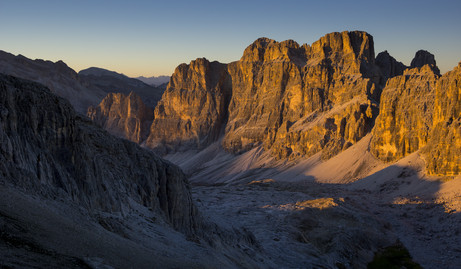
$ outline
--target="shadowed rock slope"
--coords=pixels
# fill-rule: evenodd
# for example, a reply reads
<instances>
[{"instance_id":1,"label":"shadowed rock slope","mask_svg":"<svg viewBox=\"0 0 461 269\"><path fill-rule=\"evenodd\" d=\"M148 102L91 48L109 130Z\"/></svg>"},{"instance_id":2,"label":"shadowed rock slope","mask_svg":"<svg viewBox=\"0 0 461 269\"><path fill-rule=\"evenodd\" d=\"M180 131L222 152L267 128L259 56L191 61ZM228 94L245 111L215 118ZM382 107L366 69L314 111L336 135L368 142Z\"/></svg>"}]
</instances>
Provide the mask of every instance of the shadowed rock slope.
<instances>
[{"instance_id":1,"label":"shadowed rock slope","mask_svg":"<svg viewBox=\"0 0 461 269\"><path fill-rule=\"evenodd\" d=\"M153 109L146 106L138 95L133 92L131 92L128 96L122 93L112 93L107 95L97 107L91 107L88 109L87 116L92 120L100 125L113 134L120 136L137 143L143 142L147 137L149 133L149 129L153 119Z\"/></svg>"},{"instance_id":2,"label":"shadowed rock slope","mask_svg":"<svg viewBox=\"0 0 461 269\"><path fill-rule=\"evenodd\" d=\"M164 90L164 88L148 85L136 79L130 78L112 71L99 68L91 68L81 71L77 74L74 70L61 61L54 62L37 59L33 60L27 58L21 55L16 56L0 50L0 73L6 74L40 83L46 86L55 94L68 100L77 112L85 114L89 106L96 106L108 93L119 92L128 95L132 90L139 95L147 105L153 107L160 99Z\"/></svg>"},{"instance_id":3,"label":"shadowed rock slope","mask_svg":"<svg viewBox=\"0 0 461 269\"><path fill-rule=\"evenodd\" d=\"M192 232L195 222L196 211L192 201L184 175L178 167L141 148L132 142L118 139L104 132L100 128L76 115L69 103L53 95L43 86L8 76L0 75L0 136L1 142L0 153L0 180L34 193L49 197L62 196L78 203L89 210L98 210L110 212L123 212L129 210L131 200L158 213L159 216L181 231Z\"/></svg>"},{"instance_id":4,"label":"shadowed rock slope","mask_svg":"<svg viewBox=\"0 0 461 269\"><path fill-rule=\"evenodd\" d=\"M81 80L76 72L67 66L64 62L60 61L55 62L40 60L41 59L33 60L29 59L21 55L16 56L6 52L0 51L0 73L6 74L40 83L46 86L55 94L66 99L70 102L77 112L84 113L90 105L96 105L107 93L100 89L91 89Z\"/></svg>"},{"instance_id":5,"label":"shadowed rock slope","mask_svg":"<svg viewBox=\"0 0 461 269\"><path fill-rule=\"evenodd\" d=\"M189 186L184 174L177 166L132 142L111 135L90 121L78 115L67 101L54 95L43 85L10 76L0 74L0 191L2 195L0 202L0 266L41 267L49 261L62 262L64 267L93 268L95 264L124 268L132 266L138 268L213 268L234 267L256 268L254 260L241 250L249 247L257 250L257 246L249 233L235 229L223 229L201 217L193 204Z\"/></svg>"},{"instance_id":6,"label":"shadowed rock slope","mask_svg":"<svg viewBox=\"0 0 461 269\"><path fill-rule=\"evenodd\" d=\"M99 90L108 93L122 93L128 96L131 92L135 92L142 99L145 104L153 109L154 107L161 98L164 91L164 88L149 85L137 79L131 78L119 73L101 68L92 67L81 71L78 74L81 81L86 85L93 90Z\"/></svg>"}]
</instances>

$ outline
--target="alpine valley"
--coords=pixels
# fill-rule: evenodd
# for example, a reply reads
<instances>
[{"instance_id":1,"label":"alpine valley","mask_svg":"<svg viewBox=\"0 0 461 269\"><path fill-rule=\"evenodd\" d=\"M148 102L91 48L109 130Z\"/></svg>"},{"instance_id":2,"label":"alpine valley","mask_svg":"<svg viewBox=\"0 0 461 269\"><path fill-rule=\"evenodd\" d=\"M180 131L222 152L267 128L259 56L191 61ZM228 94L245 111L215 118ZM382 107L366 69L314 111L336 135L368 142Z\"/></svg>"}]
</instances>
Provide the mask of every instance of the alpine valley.
<instances>
[{"instance_id":1,"label":"alpine valley","mask_svg":"<svg viewBox=\"0 0 461 269\"><path fill-rule=\"evenodd\" d=\"M460 268L461 261L461 62L451 71L441 74L433 54L424 50L417 51L409 67L384 51L375 56L373 36L361 31L328 33L314 43L301 45L292 40L278 42L268 38L259 38L247 47L239 60L226 64L201 58L177 66L166 86L158 85L166 79L142 78L145 82L111 71L93 67L77 73L61 61L34 60L0 51L0 266L7 268L419 268Z\"/></svg>"}]
</instances>

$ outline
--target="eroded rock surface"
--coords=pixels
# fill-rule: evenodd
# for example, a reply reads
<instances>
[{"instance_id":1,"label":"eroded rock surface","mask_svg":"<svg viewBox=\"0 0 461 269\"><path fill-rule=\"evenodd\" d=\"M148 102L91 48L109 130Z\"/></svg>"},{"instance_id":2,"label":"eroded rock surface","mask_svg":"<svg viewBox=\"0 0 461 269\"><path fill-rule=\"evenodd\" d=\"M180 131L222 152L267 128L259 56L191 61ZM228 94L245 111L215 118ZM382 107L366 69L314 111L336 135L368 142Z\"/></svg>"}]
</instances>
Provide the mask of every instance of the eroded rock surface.
<instances>
[{"instance_id":1,"label":"eroded rock surface","mask_svg":"<svg viewBox=\"0 0 461 269\"><path fill-rule=\"evenodd\" d=\"M7 183L44 197L69 199L92 211L119 212L123 214L129 210L133 202L147 207L156 212L160 218L182 231L188 233L194 229L196 210L192 202L185 176L178 167L141 148L137 144L114 137L92 123L76 115L68 102L51 94L49 90L42 85L0 74L0 182Z\"/></svg>"},{"instance_id":2,"label":"eroded rock surface","mask_svg":"<svg viewBox=\"0 0 461 269\"><path fill-rule=\"evenodd\" d=\"M395 161L421 149L426 163L426 173L433 175L460 175L461 161L459 157L461 152L461 100L460 96L461 86L461 65L440 77L438 73L438 68L434 65L436 61L425 52L418 58L425 59L431 59L427 65L406 70L403 75L390 79L383 91L380 106L380 112L373 130L373 138L371 142L371 152L377 157L385 161Z\"/></svg>"},{"instance_id":3,"label":"eroded rock surface","mask_svg":"<svg viewBox=\"0 0 461 269\"><path fill-rule=\"evenodd\" d=\"M287 157L310 156L323 149L327 158L360 139L369 131L376 112L374 100L379 97L379 90L375 84L379 79L379 71L374 63L373 37L363 32L329 33L313 44L300 46L292 40L278 42L265 38L259 39L246 49L240 61L229 64L229 73L232 78L232 97L229 108L229 118L223 143L224 148L232 152L247 150L262 143L266 149L270 149L276 157L283 158Z\"/></svg>"},{"instance_id":4,"label":"eroded rock surface","mask_svg":"<svg viewBox=\"0 0 461 269\"><path fill-rule=\"evenodd\" d=\"M461 86L461 63L451 71L446 73L438 80L435 92L435 98L433 118L433 126L430 138L430 142L425 151L426 170L429 174L442 175L457 175L461 174Z\"/></svg>"},{"instance_id":5,"label":"eroded rock surface","mask_svg":"<svg viewBox=\"0 0 461 269\"><path fill-rule=\"evenodd\" d=\"M402 76L398 76L388 80L387 84L382 93L380 107L380 113L376 121L373 131L373 138L371 144L372 153L377 157L386 161L393 161L401 158L419 149L427 144L432 125L433 112L436 82L439 76L428 65L418 68L406 70Z\"/></svg>"},{"instance_id":6,"label":"eroded rock surface","mask_svg":"<svg viewBox=\"0 0 461 269\"><path fill-rule=\"evenodd\" d=\"M111 93L107 95L97 107L90 107L88 110L87 115L90 119L99 124L111 133L125 138L137 143L141 143L147 138L153 118L153 109L146 106L138 95L133 92L131 92L128 96L122 93Z\"/></svg>"},{"instance_id":7,"label":"eroded rock surface","mask_svg":"<svg viewBox=\"0 0 461 269\"><path fill-rule=\"evenodd\" d=\"M226 122L228 105L231 93L230 82L230 78L227 72L227 65L216 62L210 62L203 58L192 61L189 65L183 64L177 67L161 100L155 108L154 116L154 120L152 124L150 134L146 142L147 146L155 149L160 152L174 151L184 149L200 149L217 140Z\"/></svg>"}]
</instances>

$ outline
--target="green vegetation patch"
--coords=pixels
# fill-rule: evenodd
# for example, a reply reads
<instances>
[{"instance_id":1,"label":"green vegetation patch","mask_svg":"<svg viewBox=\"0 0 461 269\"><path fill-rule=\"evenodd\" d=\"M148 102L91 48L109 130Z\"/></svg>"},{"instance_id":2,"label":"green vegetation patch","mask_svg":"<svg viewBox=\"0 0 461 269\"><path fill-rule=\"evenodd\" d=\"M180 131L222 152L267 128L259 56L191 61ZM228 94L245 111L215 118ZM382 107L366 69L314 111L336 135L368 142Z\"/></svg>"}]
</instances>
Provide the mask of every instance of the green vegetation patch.
<instances>
[{"instance_id":1,"label":"green vegetation patch","mask_svg":"<svg viewBox=\"0 0 461 269\"><path fill-rule=\"evenodd\" d=\"M412 269L423 269L420 265L413 261L411 256L407 249L400 243L387 247L375 255L373 261L368 264L367 269L399 269L403 268Z\"/></svg>"}]
</instances>

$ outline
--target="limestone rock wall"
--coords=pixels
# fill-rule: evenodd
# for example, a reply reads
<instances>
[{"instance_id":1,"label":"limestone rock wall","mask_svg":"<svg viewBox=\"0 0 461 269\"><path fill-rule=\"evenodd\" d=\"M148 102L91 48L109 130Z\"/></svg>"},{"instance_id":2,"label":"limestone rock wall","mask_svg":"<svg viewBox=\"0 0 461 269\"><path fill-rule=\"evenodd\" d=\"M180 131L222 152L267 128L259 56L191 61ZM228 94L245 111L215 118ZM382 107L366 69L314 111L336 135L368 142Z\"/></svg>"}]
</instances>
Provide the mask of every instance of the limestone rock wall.
<instances>
[{"instance_id":1,"label":"limestone rock wall","mask_svg":"<svg viewBox=\"0 0 461 269\"><path fill-rule=\"evenodd\" d=\"M68 102L51 94L49 90L42 85L0 74L0 181L4 184L12 184L28 192L47 197L72 200L90 210L126 213L134 202L148 207L158 214L159 218L171 223L174 227L187 233L194 229L196 221L196 212L185 176L177 166L161 159L151 152L143 149L135 143L114 137L91 122L78 116Z\"/></svg>"},{"instance_id":2,"label":"limestone rock wall","mask_svg":"<svg viewBox=\"0 0 461 269\"><path fill-rule=\"evenodd\" d=\"M270 149L278 157L295 157L314 154L325 148L326 156L336 153L348 145L357 141L371 129L371 124L377 112L375 99L379 98L380 91L376 84L379 80L379 70L374 64L373 37L363 32L330 33L311 45L300 46L294 41L277 42L266 38L258 39L246 49L240 61L229 64L229 73L232 78L232 97L229 107L229 118L223 143L224 148L232 152L247 150L262 143L266 149ZM313 128L299 128L308 125Z\"/></svg>"},{"instance_id":3,"label":"limestone rock wall","mask_svg":"<svg viewBox=\"0 0 461 269\"><path fill-rule=\"evenodd\" d=\"M453 70L443 75L437 83L435 94L435 98L433 118L433 128L430 137L430 142L423 152L425 157L427 173L437 175L457 175L461 174L461 86L461 62Z\"/></svg>"},{"instance_id":4,"label":"limestone rock wall","mask_svg":"<svg viewBox=\"0 0 461 269\"><path fill-rule=\"evenodd\" d=\"M137 143L141 143L147 138L153 118L153 109L146 106L138 95L133 92L131 92L128 96L122 93L111 93L106 96L97 107L88 107L87 115L90 119L99 124L104 128L113 134L127 139Z\"/></svg>"},{"instance_id":5,"label":"limestone rock wall","mask_svg":"<svg viewBox=\"0 0 461 269\"><path fill-rule=\"evenodd\" d=\"M210 62L203 58L191 62L189 65L183 64L177 67L164 94L155 109L154 116L154 120L151 126L150 134L146 142L147 146L163 153L170 151L193 148L198 149L202 148L217 140L221 133L227 119L227 109L231 94L230 79L228 74L226 65L216 62Z\"/></svg>"},{"instance_id":6,"label":"limestone rock wall","mask_svg":"<svg viewBox=\"0 0 461 269\"><path fill-rule=\"evenodd\" d=\"M402 76L398 76L388 80L381 97L380 112L375 124L371 146L372 153L379 158L386 161L393 161L401 158L419 149L427 144L432 125L435 90L438 77L428 65L418 68L406 70Z\"/></svg>"},{"instance_id":7,"label":"limestone rock wall","mask_svg":"<svg viewBox=\"0 0 461 269\"><path fill-rule=\"evenodd\" d=\"M370 147L373 154L384 161L395 161L420 149L426 163L426 173L433 175L459 175L461 170L461 161L459 157L461 153L461 64L452 71L440 76L433 56L429 56L426 51L416 56L412 63L417 63L424 59L429 59L426 65L406 70L403 75L390 79L383 91L380 106L380 111L373 130L373 137Z\"/></svg>"}]
</instances>

